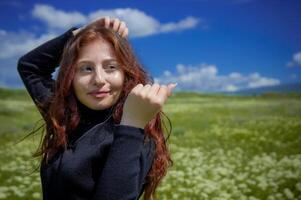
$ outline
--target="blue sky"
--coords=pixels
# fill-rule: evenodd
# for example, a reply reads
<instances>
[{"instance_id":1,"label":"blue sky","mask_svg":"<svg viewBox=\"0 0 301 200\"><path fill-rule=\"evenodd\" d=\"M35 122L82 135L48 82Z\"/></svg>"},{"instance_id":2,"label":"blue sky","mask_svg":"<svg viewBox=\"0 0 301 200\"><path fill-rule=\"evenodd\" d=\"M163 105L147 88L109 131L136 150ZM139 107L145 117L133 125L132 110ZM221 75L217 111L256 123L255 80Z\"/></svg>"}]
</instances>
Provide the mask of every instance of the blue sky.
<instances>
[{"instance_id":1,"label":"blue sky","mask_svg":"<svg viewBox=\"0 0 301 200\"><path fill-rule=\"evenodd\" d=\"M156 82L163 84L174 82L178 83L177 90L212 91L235 91L250 88L288 83L301 82L301 2L297 0L176 0L154 0L150 1L132 0L123 0L113 1L106 0L48 1L35 1L1 0L0 27L0 86L16 88L23 87L22 82L16 70L16 64L19 57L40 44L62 33L71 27L84 25L95 18L106 15L119 18L127 23L130 31L130 40L137 56Z\"/></svg>"}]
</instances>

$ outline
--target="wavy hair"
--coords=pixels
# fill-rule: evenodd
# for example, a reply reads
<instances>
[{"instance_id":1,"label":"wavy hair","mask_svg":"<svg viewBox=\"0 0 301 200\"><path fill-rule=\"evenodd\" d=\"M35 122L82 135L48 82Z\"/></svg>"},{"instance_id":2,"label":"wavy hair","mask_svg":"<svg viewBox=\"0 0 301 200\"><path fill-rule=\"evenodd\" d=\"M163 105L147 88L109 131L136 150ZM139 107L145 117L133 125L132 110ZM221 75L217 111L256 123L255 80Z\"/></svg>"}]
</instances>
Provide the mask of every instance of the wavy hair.
<instances>
[{"instance_id":1,"label":"wavy hair","mask_svg":"<svg viewBox=\"0 0 301 200\"><path fill-rule=\"evenodd\" d=\"M104 20L97 20L87 26L73 37L69 39L64 49L60 64L60 68L54 90L54 95L46 102L38 106L45 120L44 128L45 134L41 138L40 144L33 156L42 158L39 166L46 164L59 151L67 148L68 135L76 128L80 120L80 116L78 110L77 100L72 86L72 81L75 74L75 64L78 59L81 48L89 43L99 39L103 39L109 43L115 52L117 59L125 73L125 77L122 91L117 102L115 103L112 115L115 123L119 124L122 116L124 103L128 95L134 86L140 83L144 85L153 83L152 79L139 62L132 49L128 40L122 37L109 28L104 28ZM161 109L148 124L144 127L145 134L153 139L156 145L154 159L150 170L147 175L148 180L144 190L144 194L143 198L146 200L156 200L156 189L166 174L169 167L173 164L167 144L168 139L171 133L172 127L171 122ZM163 117L164 115L168 120L170 128L168 132ZM169 133L165 137L165 131Z\"/></svg>"}]
</instances>

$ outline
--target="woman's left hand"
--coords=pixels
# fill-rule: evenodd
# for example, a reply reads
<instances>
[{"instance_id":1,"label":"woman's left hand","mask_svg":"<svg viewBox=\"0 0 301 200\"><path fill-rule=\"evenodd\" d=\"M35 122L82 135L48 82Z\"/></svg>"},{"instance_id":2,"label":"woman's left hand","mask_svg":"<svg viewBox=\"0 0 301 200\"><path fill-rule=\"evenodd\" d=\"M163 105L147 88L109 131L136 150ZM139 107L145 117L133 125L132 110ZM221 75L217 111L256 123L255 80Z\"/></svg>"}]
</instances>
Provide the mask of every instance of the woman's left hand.
<instances>
[{"instance_id":1,"label":"woman's left hand","mask_svg":"<svg viewBox=\"0 0 301 200\"><path fill-rule=\"evenodd\" d=\"M172 93L172 89L174 89L177 84L161 85L155 83L154 85L147 84L144 86L141 84L136 85L131 91L128 96L124 104L123 113L120 124L123 125L127 125L136 127L144 129L146 125L159 111Z\"/></svg>"}]
</instances>

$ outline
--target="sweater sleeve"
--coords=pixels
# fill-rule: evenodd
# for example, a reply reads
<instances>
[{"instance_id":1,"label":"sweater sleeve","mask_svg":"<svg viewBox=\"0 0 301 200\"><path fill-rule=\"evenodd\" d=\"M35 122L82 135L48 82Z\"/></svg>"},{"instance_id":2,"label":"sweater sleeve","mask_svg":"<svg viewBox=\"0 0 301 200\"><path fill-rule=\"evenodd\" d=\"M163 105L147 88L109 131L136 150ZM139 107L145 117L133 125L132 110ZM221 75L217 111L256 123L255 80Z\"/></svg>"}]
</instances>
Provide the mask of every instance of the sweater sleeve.
<instances>
[{"instance_id":1,"label":"sweater sleeve","mask_svg":"<svg viewBox=\"0 0 301 200\"><path fill-rule=\"evenodd\" d=\"M72 30L78 29L73 27L61 35L42 44L19 58L18 63L17 69L20 76L24 84L26 89L34 102L39 109L39 104L45 102L45 100L52 96L54 90L55 80L52 79L52 74L55 70L56 67L58 67L64 47L69 38L73 36Z\"/></svg>"},{"instance_id":2,"label":"sweater sleeve","mask_svg":"<svg viewBox=\"0 0 301 200\"><path fill-rule=\"evenodd\" d=\"M142 193L142 190L144 186L146 176L151 167L153 160L155 149L155 144L153 140L149 138L148 142L143 143L144 135L144 129L126 125L115 125L114 140L110 149L107 160L98 180L96 184L93 200L137 200Z\"/></svg>"}]
</instances>

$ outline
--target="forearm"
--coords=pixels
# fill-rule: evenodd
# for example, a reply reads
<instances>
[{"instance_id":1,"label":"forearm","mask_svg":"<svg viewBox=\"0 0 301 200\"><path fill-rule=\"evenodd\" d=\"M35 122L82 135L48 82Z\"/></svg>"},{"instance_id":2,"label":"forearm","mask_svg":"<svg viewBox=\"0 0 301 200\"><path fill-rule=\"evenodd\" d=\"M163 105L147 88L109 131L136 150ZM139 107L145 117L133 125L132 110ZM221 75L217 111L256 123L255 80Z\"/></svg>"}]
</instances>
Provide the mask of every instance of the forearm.
<instances>
[{"instance_id":1,"label":"forearm","mask_svg":"<svg viewBox=\"0 0 301 200\"><path fill-rule=\"evenodd\" d=\"M70 37L72 37L72 31L76 28L72 28L67 31L63 34L53 39L46 42L24 55L19 59L17 69L22 80L28 92L39 109L41 105L50 98L53 94L53 90L55 82L52 78L52 74L58 66L64 46Z\"/></svg>"},{"instance_id":2,"label":"forearm","mask_svg":"<svg viewBox=\"0 0 301 200\"><path fill-rule=\"evenodd\" d=\"M24 70L28 72L28 71L32 71L41 75L48 75L54 72L56 67L58 67L64 47L69 38L73 36L72 31L76 29L77 28L71 28L63 34L44 43L27 53L20 58L18 64L18 69L21 74Z\"/></svg>"},{"instance_id":3,"label":"forearm","mask_svg":"<svg viewBox=\"0 0 301 200\"><path fill-rule=\"evenodd\" d=\"M134 200L138 198L143 183L148 170L150 168L153 154L149 154L151 145L143 145L144 133L143 129L129 126L118 125L114 134L114 141L109 152L107 161L99 178L98 181L93 199L112 200Z\"/></svg>"}]
</instances>

